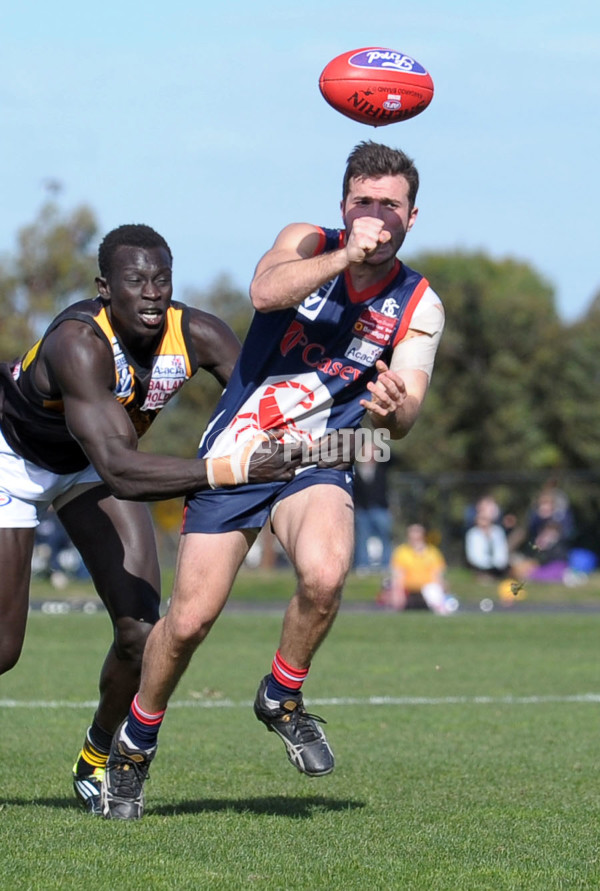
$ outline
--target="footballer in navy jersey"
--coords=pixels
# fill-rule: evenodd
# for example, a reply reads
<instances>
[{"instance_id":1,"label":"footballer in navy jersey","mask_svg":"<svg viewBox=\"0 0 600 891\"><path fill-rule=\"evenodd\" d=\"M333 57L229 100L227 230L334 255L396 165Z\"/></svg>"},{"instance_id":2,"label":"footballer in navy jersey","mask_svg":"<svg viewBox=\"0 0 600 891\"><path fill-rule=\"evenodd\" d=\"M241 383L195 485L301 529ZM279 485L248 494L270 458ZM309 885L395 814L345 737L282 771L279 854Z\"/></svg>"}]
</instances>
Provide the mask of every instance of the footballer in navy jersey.
<instances>
[{"instance_id":1,"label":"footballer in navy jersey","mask_svg":"<svg viewBox=\"0 0 600 891\"><path fill-rule=\"evenodd\" d=\"M405 336L422 299L427 307L439 302L426 279L396 259L386 277L362 292L355 290L348 270L318 288L297 307L269 313L255 313L234 372L210 420L198 456L216 458L226 455L261 431L276 431L281 441L314 443L331 430L356 430L366 412L362 404L368 383L377 378L376 361L390 362L395 348ZM266 522L271 506L292 492L325 480L351 493L352 477L346 472L322 468L313 474L304 468L290 484L271 483L222 491L199 492L187 499L183 532L216 532L236 528L258 528ZM342 230L319 229L319 252L333 251L345 242Z\"/></svg>"},{"instance_id":2,"label":"footballer in navy jersey","mask_svg":"<svg viewBox=\"0 0 600 891\"><path fill-rule=\"evenodd\" d=\"M357 428L366 414L375 431L396 439L407 435L415 422L426 394L444 321L442 304L425 279L396 257L417 217L418 172L412 160L403 152L369 141L358 144L349 156L344 174L341 205L343 229L328 229L305 222L286 225L259 262L249 289L255 314L238 362L201 442L200 454L217 462L237 445L268 431L289 442L314 442L326 431ZM151 631L144 655L141 684L127 720L114 739L103 788L103 814L109 818L134 819L142 816L144 773L155 754L159 729L171 695L199 644L203 641L225 605L238 572L263 523L268 522L295 570L296 586L283 617L281 635L269 670L259 685L254 704L255 717L283 741L288 759L305 776L323 776L334 770L334 755L321 727L322 719L304 709L302 688L314 658L337 614L345 579L352 564L354 533L351 473L310 466L299 471L291 482L245 485L193 495L187 499L170 610ZM131 777L131 765L146 765L134 789L119 777ZM242 678L245 671L240 655L230 652ZM320 682L327 692L327 675Z\"/></svg>"},{"instance_id":3,"label":"footballer in navy jersey","mask_svg":"<svg viewBox=\"0 0 600 891\"><path fill-rule=\"evenodd\" d=\"M282 439L315 441L326 429L357 428L364 414L360 401L365 394L366 383L377 377L375 364L378 358L390 362L394 347L404 338L418 302L430 291L428 281L397 260L386 277L363 293L356 290L347 272L324 284L295 308L272 313L256 313L245 340L240 358L225 391L214 412L200 454L229 454L228 444L252 437L254 430L280 430ZM339 230L322 230L325 249L339 243Z\"/></svg>"}]
</instances>

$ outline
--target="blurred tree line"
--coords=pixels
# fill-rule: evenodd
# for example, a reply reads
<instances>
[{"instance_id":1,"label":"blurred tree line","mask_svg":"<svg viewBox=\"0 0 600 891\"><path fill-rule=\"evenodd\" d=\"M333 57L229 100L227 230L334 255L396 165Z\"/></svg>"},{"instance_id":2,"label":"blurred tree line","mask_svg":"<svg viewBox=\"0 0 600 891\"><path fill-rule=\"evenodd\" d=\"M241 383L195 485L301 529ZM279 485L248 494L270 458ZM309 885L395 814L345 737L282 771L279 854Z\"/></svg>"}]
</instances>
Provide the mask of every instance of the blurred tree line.
<instances>
[{"instance_id":1,"label":"blurred tree line","mask_svg":"<svg viewBox=\"0 0 600 891\"><path fill-rule=\"evenodd\" d=\"M443 474L506 474L559 475L565 471L594 475L600 463L600 399L596 398L600 377L600 291L582 319L568 325L556 313L554 289L527 263L511 259L493 259L484 253L455 252L406 256L407 262L426 276L445 304L446 324L429 393L420 420L405 441L394 445L395 469L430 479ZM96 251L102 236L93 210L85 205L65 213L53 196L41 208L36 219L17 233L15 254L0 259L0 357L12 358L30 346L56 312L75 300L95 295ZM201 372L167 408L141 444L143 449L192 456L220 390L210 376ZM243 340L252 312L247 294L237 289L225 274L208 289L175 294L175 298L211 311L225 319Z\"/></svg>"}]
</instances>

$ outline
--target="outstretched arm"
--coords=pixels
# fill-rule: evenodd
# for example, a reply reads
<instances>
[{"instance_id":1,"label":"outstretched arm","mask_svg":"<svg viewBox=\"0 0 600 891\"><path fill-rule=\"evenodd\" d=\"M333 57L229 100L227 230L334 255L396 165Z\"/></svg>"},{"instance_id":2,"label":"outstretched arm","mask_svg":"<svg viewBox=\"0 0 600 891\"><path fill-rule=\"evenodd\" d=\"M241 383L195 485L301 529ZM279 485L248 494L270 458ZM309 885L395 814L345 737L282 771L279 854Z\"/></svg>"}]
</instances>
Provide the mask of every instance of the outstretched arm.
<instances>
[{"instance_id":1,"label":"outstretched arm","mask_svg":"<svg viewBox=\"0 0 600 891\"><path fill-rule=\"evenodd\" d=\"M354 221L345 245L337 250L314 256L321 237L320 229L304 222L291 224L281 231L272 247L259 261L250 288L250 295L255 309L264 312L296 306L317 289L347 269L360 266L377 248L380 243L390 240L390 233L383 230L383 222L373 217L365 216Z\"/></svg>"},{"instance_id":2,"label":"outstretched arm","mask_svg":"<svg viewBox=\"0 0 600 891\"><path fill-rule=\"evenodd\" d=\"M250 288L250 294L253 305L256 310L265 312L297 306L315 290L347 268L348 262L345 249L315 255L321 236L317 228L309 224L297 223L285 227L278 236L273 246L259 261Z\"/></svg>"},{"instance_id":3,"label":"outstretched arm","mask_svg":"<svg viewBox=\"0 0 600 891\"><path fill-rule=\"evenodd\" d=\"M44 351L45 370L49 378L61 390L67 426L115 497L130 500L158 500L188 494L211 485L209 474L210 462L202 459L185 459L137 451L138 437L124 408L113 396L114 366L112 355L88 325L73 321L64 323L45 340ZM248 453L235 459L236 473L231 480L221 481L222 466L212 480L212 485L232 485L236 482L246 481L289 480L301 459L300 454L284 461L284 447L273 443L266 454L264 447L259 454Z\"/></svg>"}]
</instances>

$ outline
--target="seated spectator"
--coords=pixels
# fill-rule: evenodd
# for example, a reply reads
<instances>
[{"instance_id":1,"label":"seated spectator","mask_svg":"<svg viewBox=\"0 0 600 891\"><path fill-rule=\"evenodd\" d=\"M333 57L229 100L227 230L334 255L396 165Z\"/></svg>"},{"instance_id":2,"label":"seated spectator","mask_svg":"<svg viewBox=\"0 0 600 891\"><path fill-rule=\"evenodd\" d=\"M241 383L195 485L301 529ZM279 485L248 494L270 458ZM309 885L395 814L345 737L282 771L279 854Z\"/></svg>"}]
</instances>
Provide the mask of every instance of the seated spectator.
<instances>
[{"instance_id":1,"label":"seated spectator","mask_svg":"<svg viewBox=\"0 0 600 891\"><path fill-rule=\"evenodd\" d=\"M475 525L476 520L477 506L483 498L487 504L486 509L490 515L493 523L502 526L506 533L510 552L525 539L526 531L522 526L519 526L517 515L511 510L503 510L495 497L490 493L486 493L467 506L464 512L463 523L463 536L468 529Z\"/></svg>"},{"instance_id":2,"label":"seated spectator","mask_svg":"<svg viewBox=\"0 0 600 891\"><path fill-rule=\"evenodd\" d=\"M562 582L569 565L569 550L567 542L563 539L561 524L555 521L550 521L541 527L532 545L529 549L529 555L520 554L513 557L513 573L521 579L544 582Z\"/></svg>"},{"instance_id":3,"label":"seated spectator","mask_svg":"<svg viewBox=\"0 0 600 891\"><path fill-rule=\"evenodd\" d=\"M463 527L465 532L475 524L477 509L480 501L485 499L486 503L486 508L493 521L502 524L502 512L499 503L492 494L486 494L479 497L473 502L469 503L465 509L463 519L464 526Z\"/></svg>"},{"instance_id":4,"label":"seated spectator","mask_svg":"<svg viewBox=\"0 0 600 891\"><path fill-rule=\"evenodd\" d=\"M498 507L496 501L488 496L484 496L477 501L474 521L474 525L469 528L465 535L465 557L468 566L475 571L481 581L504 579L509 574L509 548L506 530L498 521Z\"/></svg>"},{"instance_id":5,"label":"seated spectator","mask_svg":"<svg viewBox=\"0 0 600 891\"><path fill-rule=\"evenodd\" d=\"M534 542L543 527L552 522L560 531L561 540L568 542L574 537L574 521L567 497L561 490L553 487L547 487L540 492L535 505L529 516L528 525L528 537L530 542Z\"/></svg>"},{"instance_id":6,"label":"seated spectator","mask_svg":"<svg viewBox=\"0 0 600 891\"><path fill-rule=\"evenodd\" d=\"M569 564L568 560L569 550L567 542L563 539L561 524L555 521L550 521L541 528L535 540L535 558L531 560L528 572L523 577L536 581L562 581Z\"/></svg>"},{"instance_id":7,"label":"seated spectator","mask_svg":"<svg viewBox=\"0 0 600 891\"><path fill-rule=\"evenodd\" d=\"M378 603L398 609L427 609L438 614L445 615L449 613L444 575L446 562L440 550L427 542L425 527L419 523L407 526L406 542L396 547L392 553L390 565L390 577L388 586L384 588L378 599Z\"/></svg>"},{"instance_id":8,"label":"seated spectator","mask_svg":"<svg viewBox=\"0 0 600 891\"><path fill-rule=\"evenodd\" d=\"M569 566L569 557L574 528L574 522L566 496L560 490L548 487L541 491L528 520L526 539L512 559L513 573L520 579L543 582L563 582Z\"/></svg>"}]
</instances>

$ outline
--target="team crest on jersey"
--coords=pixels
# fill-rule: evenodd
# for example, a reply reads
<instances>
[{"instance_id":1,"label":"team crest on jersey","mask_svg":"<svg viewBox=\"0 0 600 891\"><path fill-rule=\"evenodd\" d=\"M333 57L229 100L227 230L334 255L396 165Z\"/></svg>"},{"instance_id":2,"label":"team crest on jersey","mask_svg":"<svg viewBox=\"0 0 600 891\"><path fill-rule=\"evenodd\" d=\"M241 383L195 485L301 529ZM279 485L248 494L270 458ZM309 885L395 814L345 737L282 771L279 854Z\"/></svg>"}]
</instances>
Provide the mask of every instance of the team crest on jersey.
<instances>
[{"instance_id":1,"label":"team crest on jersey","mask_svg":"<svg viewBox=\"0 0 600 891\"><path fill-rule=\"evenodd\" d=\"M397 318L399 313L400 306L395 299L391 297L385 298L385 300L381 309L381 313L386 316L391 317Z\"/></svg>"},{"instance_id":2,"label":"team crest on jersey","mask_svg":"<svg viewBox=\"0 0 600 891\"><path fill-rule=\"evenodd\" d=\"M327 300L335 285L337 278L332 281L322 286L316 291L309 295L298 308L297 312L311 320L316 319L325 305Z\"/></svg>"},{"instance_id":3,"label":"team crest on jersey","mask_svg":"<svg viewBox=\"0 0 600 891\"><path fill-rule=\"evenodd\" d=\"M128 362L116 337L112 337L112 343L113 353L117 378L117 382L114 393L115 397L119 400L126 400L132 395L134 383L133 374Z\"/></svg>"},{"instance_id":4,"label":"team crest on jersey","mask_svg":"<svg viewBox=\"0 0 600 891\"><path fill-rule=\"evenodd\" d=\"M129 366L126 362L121 368L117 368L117 373L118 377L117 381L117 385L115 389L115 397L118 399L126 399L131 396L133 389L133 376Z\"/></svg>"}]
</instances>

